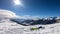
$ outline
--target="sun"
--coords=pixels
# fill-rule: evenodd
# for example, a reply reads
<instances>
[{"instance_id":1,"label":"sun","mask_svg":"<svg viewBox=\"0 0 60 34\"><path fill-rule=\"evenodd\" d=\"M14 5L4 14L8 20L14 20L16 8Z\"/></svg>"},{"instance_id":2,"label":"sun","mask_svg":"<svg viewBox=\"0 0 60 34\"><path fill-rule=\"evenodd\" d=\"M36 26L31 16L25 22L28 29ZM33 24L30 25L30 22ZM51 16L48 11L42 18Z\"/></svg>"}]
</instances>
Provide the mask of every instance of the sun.
<instances>
[{"instance_id":1,"label":"sun","mask_svg":"<svg viewBox=\"0 0 60 34\"><path fill-rule=\"evenodd\" d=\"M21 5L22 7L22 4L20 0L14 0L14 4L17 5Z\"/></svg>"}]
</instances>

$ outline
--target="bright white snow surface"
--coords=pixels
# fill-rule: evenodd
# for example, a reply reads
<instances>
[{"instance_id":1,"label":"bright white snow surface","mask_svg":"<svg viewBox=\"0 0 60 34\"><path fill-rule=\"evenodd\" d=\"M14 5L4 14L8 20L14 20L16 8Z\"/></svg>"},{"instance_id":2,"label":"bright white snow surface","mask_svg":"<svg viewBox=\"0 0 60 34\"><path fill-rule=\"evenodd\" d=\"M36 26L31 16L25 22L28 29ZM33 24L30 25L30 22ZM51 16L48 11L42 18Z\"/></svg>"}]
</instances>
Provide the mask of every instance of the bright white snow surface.
<instances>
[{"instance_id":1,"label":"bright white snow surface","mask_svg":"<svg viewBox=\"0 0 60 34\"><path fill-rule=\"evenodd\" d=\"M23 26L14 22L13 22L8 19L4 19L0 20L0 34L59 34L60 32L60 23L57 23L49 25L40 25L28 26ZM42 29L42 28L38 30L31 30L29 29L35 27L39 27L39 26L45 27L45 29Z\"/></svg>"},{"instance_id":2,"label":"bright white snow surface","mask_svg":"<svg viewBox=\"0 0 60 34\"><path fill-rule=\"evenodd\" d=\"M16 16L15 13L9 12L11 11L4 10L0 10L0 34L60 34L60 23L58 23L47 25L40 25L28 26L23 26L19 24L17 24L17 23L10 20L10 17L15 17ZM38 30L29 30L34 27L36 28L40 26L45 27L44 29L42 28ZM6 17L7 17L7 18L6 19Z\"/></svg>"}]
</instances>

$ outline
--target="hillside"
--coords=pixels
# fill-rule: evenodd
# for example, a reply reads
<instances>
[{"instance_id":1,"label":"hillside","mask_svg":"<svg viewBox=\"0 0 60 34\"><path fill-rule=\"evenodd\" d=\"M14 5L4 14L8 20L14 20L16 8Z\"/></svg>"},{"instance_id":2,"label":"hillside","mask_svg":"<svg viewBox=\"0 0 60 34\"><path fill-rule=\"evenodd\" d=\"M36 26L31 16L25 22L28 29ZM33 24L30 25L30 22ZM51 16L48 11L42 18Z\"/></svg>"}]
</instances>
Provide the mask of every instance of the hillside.
<instances>
[{"instance_id":1,"label":"hillside","mask_svg":"<svg viewBox=\"0 0 60 34\"><path fill-rule=\"evenodd\" d=\"M60 17L48 17L47 19L45 18L39 19L41 18L35 17L30 17L32 18L28 17L29 18L26 17L18 16L13 12L6 10L0 10L0 34L59 34L60 32Z\"/></svg>"},{"instance_id":2,"label":"hillside","mask_svg":"<svg viewBox=\"0 0 60 34\"><path fill-rule=\"evenodd\" d=\"M19 24L18 24L15 22L10 21L10 19L2 19L4 20L0 20L0 34L57 34L58 33L59 34L60 32L60 23L58 23L47 25L35 25L31 26L33 25L29 26L23 26ZM39 26L46 27L44 29L42 28L38 30L29 30L34 27L34 28L41 27Z\"/></svg>"}]
</instances>

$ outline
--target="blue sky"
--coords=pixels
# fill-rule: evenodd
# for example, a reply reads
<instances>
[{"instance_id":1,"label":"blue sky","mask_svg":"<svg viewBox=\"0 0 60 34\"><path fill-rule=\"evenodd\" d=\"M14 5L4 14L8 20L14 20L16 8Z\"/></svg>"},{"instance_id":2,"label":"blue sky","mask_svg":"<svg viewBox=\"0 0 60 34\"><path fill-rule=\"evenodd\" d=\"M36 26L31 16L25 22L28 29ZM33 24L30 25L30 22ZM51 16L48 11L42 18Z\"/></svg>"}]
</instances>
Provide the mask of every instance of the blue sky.
<instances>
[{"instance_id":1,"label":"blue sky","mask_svg":"<svg viewBox=\"0 0 60 34\"><path fill-rule=\"evenodd\" d=\"M34 16L38 16L42 17L43 15L43 17L56 16L60 16L60 1L58 0L21 0L21 3L25 6L15 5L14 4L13 0L0 0L0 9L4 9L9 10L14 12L18 15L22 16L27 15Z\"/></svg>"}]
</instances>

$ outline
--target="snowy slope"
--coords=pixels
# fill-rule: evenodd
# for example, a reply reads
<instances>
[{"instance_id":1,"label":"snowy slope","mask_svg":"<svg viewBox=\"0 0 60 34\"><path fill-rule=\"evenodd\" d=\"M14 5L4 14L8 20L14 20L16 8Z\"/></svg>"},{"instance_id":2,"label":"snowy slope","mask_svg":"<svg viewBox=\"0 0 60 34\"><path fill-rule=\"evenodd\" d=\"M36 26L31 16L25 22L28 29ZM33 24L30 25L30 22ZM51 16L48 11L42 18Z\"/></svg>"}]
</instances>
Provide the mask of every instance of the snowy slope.
<instances>
[{"instance_id":1,"label":"snowy slope","mask_svg":"<svg viewBox=\"0 0 60 34\"><path fill-rule=\"evenodd\" d=\"M23 26L19 24L18 24L15 22L13 22L8 19L3 19L5 20L0 20L0 34L59 34L60 32L60 23L57 23L49 25L40 25L28 26ZM40 27L39 26L45 27L43 30L42 28L38 30L32 30L31 32L30 28L35 27Z\"/></svg>"},{"instance_id":2,"label":"snowy slope","mask_svg":"<svg viewBox=\"0 0 60 34\"><path fill-rule=\"evenodd\" d=\"M25 17L17 16L15 13L8 10L0 10L0 34L60 34L60 22L59 24L60 20L59 21L60 17L56 19L58 19L57 22L59 23L55 23L54 21L54 24L42 25L35 25L25 26L21 25L16 22L9 20L12 18L16 18L20 19L24 18L22 19L28 19L29 18L30 20L30 17ZM37 28L41 26L45 28L41 28L37 30L31 30L31 28ZM35 21L40 19L38 18L39 19L35 18L32 20L36 20ZM49 19L51 18L47 18L47 20L51 20L53 18ZM21 20L17 20L17 21L21 22ZM54 19L56 18L55 16ZM22 22L23 21L25 20L22 20ZM46 20L45 18L44 20ZM25 24L27 24L26 22ZM15 20L16 19L14 19L14 20ZM28 21L28 23L29 23L29 22ZM40 22L39 21L39 23L40 23ZM44 21L44 23L45 23L45 22ZM48 23L49 23L49 22L48 21Z\"/></svg>"}]
</instances>

